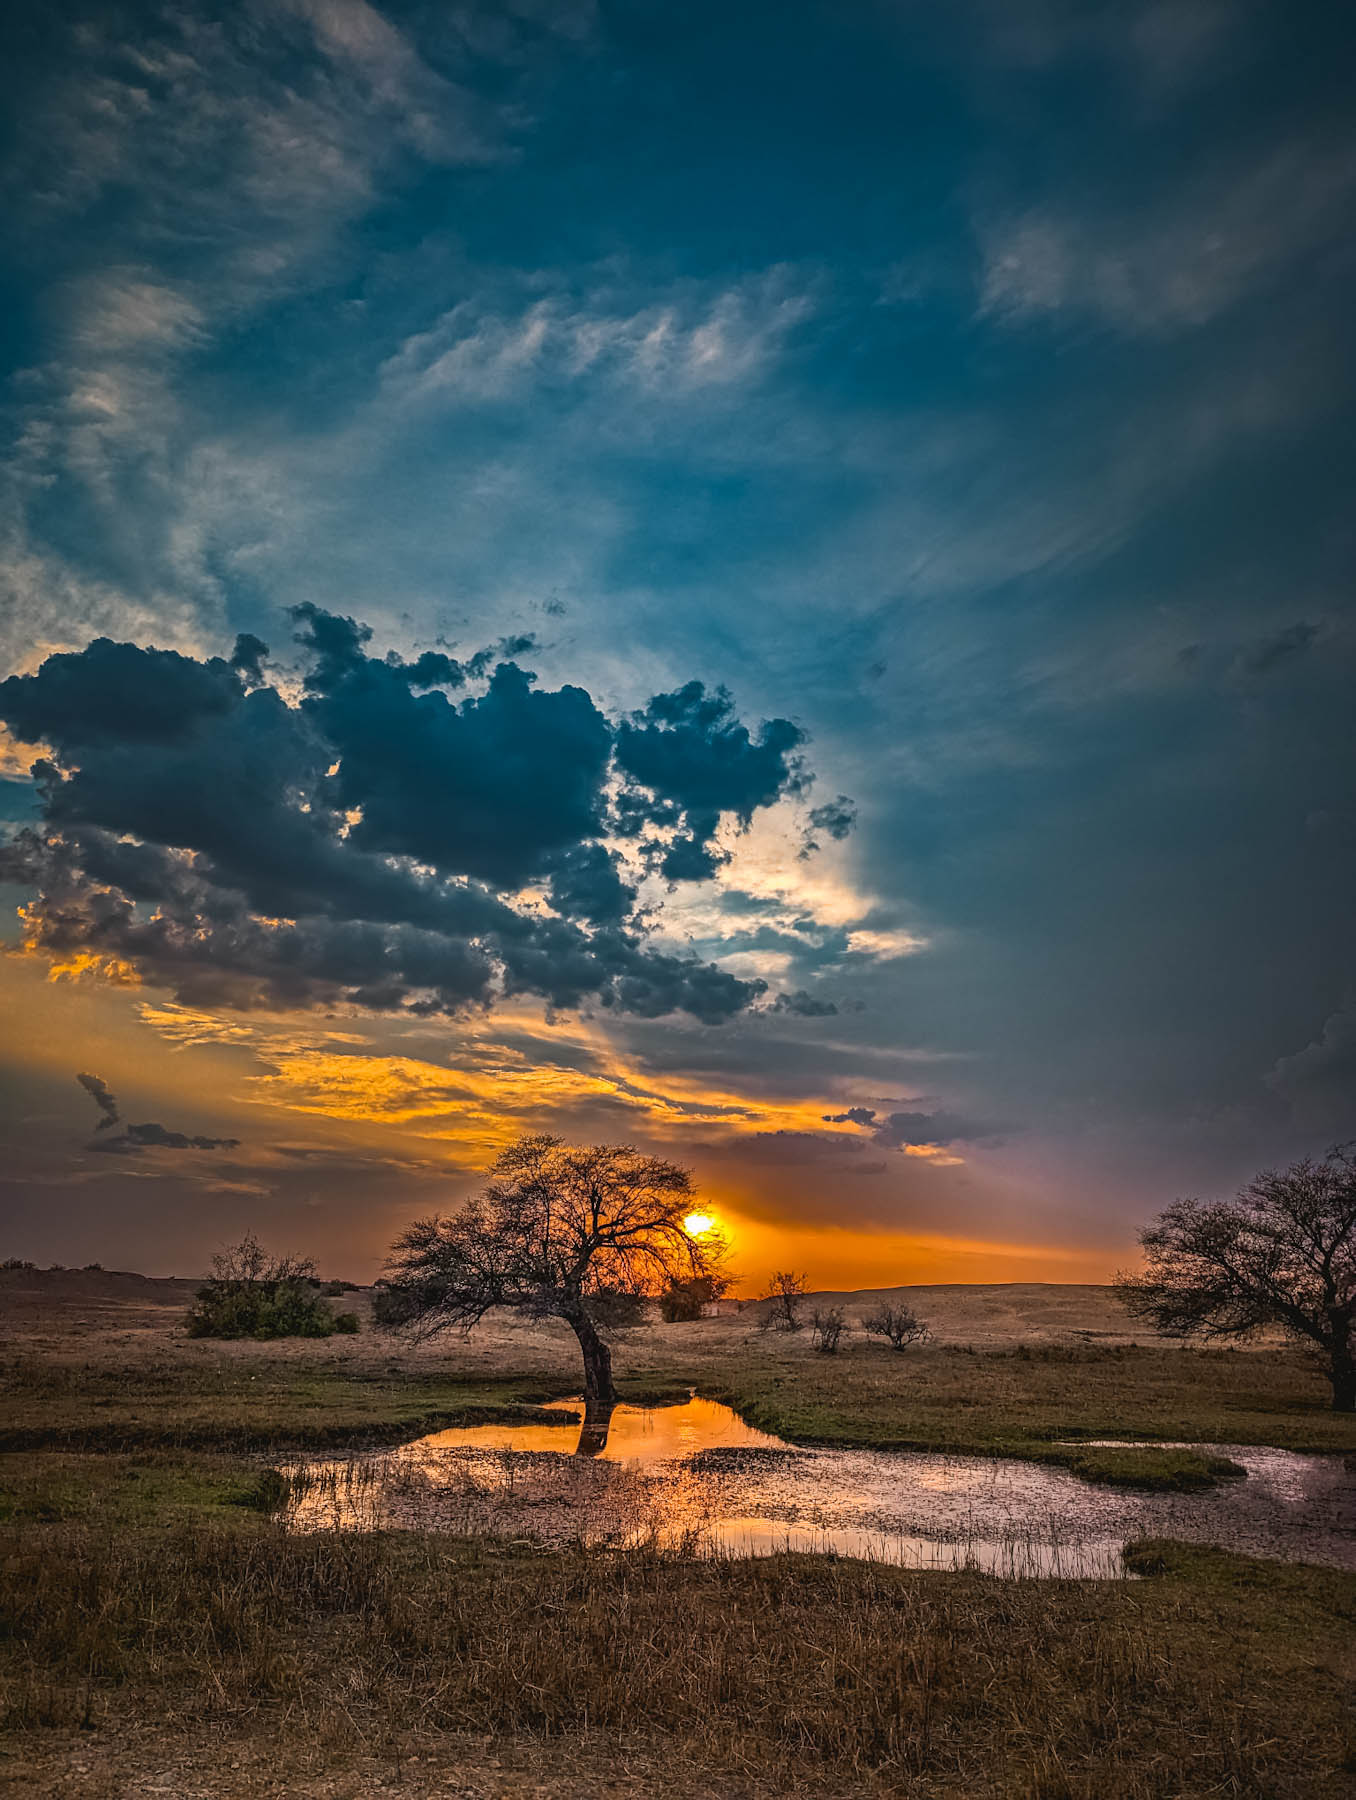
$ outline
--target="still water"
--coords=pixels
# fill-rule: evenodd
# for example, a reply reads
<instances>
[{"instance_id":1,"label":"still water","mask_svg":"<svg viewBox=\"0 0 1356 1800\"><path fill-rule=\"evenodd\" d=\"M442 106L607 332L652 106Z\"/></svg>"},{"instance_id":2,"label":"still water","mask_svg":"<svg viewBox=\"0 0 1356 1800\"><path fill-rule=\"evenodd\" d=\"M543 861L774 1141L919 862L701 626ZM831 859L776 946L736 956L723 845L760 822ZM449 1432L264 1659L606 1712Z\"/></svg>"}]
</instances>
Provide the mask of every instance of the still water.
<instances>
[{"instance_id":1,"label":"still water","mask_svg":"<svg viewBox=\"0 0 1356 1800\"><path fill-rule=\"evenodd\" d=\"M704 1554L763 1554L785 1549L873 1558L918 1568L971 1569L1011 1576L1113 1577L1122 1574L1121 1547L1136 1536L1174 1537L1279 1558L1356 1569L1356 1484L1341 1458L1235 1446L1213 1446L1246 1468L1247 1478L1198 1495L1143 1494L1092 1486L1060 1469L1002 1458L795 1447L747 1425L728 1407L696 1397L666 1408L618 1405L605 1420L582 1422L579 1402L552 1403L560 1423L490 1424L435 1433L401 1448L296 1464L286 1517L293 1529L437 1529L604 1547L650 1542Z\"/></svg>"}]
</instances>

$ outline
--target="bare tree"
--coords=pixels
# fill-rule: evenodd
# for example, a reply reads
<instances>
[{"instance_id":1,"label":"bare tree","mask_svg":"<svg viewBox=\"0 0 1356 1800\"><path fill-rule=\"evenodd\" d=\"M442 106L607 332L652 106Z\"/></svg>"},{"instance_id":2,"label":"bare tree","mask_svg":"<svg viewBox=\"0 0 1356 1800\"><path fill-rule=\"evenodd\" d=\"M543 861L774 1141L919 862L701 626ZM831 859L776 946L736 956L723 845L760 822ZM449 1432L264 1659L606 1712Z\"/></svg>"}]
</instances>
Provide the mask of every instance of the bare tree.
<instances>
[{"instance_id":1,"label":"bare tree","mask_svg":"<svg viewBox=\"0 0 1356 1800\"><path fill-rule=\"evenodd\" d=\"M837 1354L841 1337L846 1326L846 1316L843 1308L837 1307L825 1310L815 1309L811 1317L812 1348L823 1354Z\"/></svg>"},{"instance_id":2,"label":"bare tree","mask_svg":"<svg viewBox=\"0 0 1356 1800\"><path fill-rule=\"evenodd\" d=\"M624 1145L566 1146L558 1137L524 1136L501 1155L483 1192L450 1217L416 1221L394 1245L377 1314L380 1323L427 1336L454 1327L468 1333L492 1306L512 1307L532 1319L562 1318L576 1334L583 1358L585 1411L615 1403L608 1335L642 1316L647 1299L675 1283L717 1271L724 1245L708 1234L699 1240L686 1233L683 1222L692 1210L693 1186L687 1170Z\"/></svg>"},{"instance_id":3,"label":"bare tree","mask_svg":"<svg viewBox=\"0 0 1356 1800\"><path fill-rule=\"evenodd\" d=\"M867 1332L887 1339L895 1351L902 1352L915 1345L925 1342L931 1335L929 1325L903 1304L882 1303L877 1310L863 1319L863 1327Z\"/></svg>"},{"instance_id":4,"label":"bare tree","mask_svg":"<svg viewBox=\"0 0 1356 1800\"><path fill-rule=\"evenodd\" d=\"M760 1320L760 1328L791 1332L801 1330L800 1308L807 1291L808 1279L806 1275L785 1271L775 1271L771 1276L767 1290L760 1298L767 1304Z\"/></svg>"},{"instance_id":5,"label":"bare tree","mask_svg":"<svg viewBox=\"0 0 1356 1800\"><path fill-rule=\"evenodd\" d=\"M1305 1158L1283 1171L1262 1172L1231 1201L1208 1203L1183 1198L1165 1210L1140 1237L1148 1261L1144 1273L1117 1277L1116 1293L1134 1315L1149 1320L1163 1333L1234 1339L1274 1326L1306 1345L1332 1385L1334 1411L1356 1412L1356 1163L1349 1147L1330 1152L1322 1161Z\"/></svg>"}]
</instances>

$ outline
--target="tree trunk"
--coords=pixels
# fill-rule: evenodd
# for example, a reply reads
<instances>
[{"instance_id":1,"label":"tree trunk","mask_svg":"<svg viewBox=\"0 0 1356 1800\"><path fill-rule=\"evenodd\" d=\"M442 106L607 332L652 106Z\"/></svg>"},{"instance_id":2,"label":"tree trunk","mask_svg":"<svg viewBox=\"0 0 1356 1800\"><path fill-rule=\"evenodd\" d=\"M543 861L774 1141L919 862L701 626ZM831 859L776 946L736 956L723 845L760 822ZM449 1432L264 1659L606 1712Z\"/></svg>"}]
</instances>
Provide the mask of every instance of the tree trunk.
<instances>
[{"instance_id":1,"label":"tree trunk","mask_svg":"<svg viewBox=\"0 0 1356 1800\"><path fill-rule=\"evenodd\" d=\"M616 1401L611 1369L611 1351L586 1313L581 1312L567 1318L579 1341L584 1365L584 1397L586 1413L613 1406Z\"/></svg>"},{"instance_id":2,"label":"tree trunk","mask_svg":"<svg viewBox=\"0 0 1356 1800\"><path fill-rule=\"evenodd\" d=\"M1356 1350L1350 1341L1337 1344L1332 1351L1329 1373L1333 1391L1332 1410L1345 1413L1356 1412Z\"/></svg>"}]
</instances>

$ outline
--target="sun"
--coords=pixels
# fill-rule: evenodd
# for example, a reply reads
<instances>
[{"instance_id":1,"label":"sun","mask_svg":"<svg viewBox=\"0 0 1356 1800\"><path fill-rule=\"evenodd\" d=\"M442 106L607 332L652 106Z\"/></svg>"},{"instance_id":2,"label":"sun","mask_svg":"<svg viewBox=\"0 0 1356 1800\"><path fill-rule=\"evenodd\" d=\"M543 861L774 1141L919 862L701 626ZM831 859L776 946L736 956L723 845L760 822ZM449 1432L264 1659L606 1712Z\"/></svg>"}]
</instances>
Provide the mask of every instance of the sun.
<instances>
[{"instance_id":1,"label":"sun","mask_svg":"<svg viewBox=\"0 0 1356 1800\"><path fill-rule=\"evenodd\" d=\"M715 1221L713 1217L705 1213L695 1212L686 1217L683 1221L683 1229L690 1237L699 1238L709 1234L715 1227Z\"/></svg>"}]
</instances>

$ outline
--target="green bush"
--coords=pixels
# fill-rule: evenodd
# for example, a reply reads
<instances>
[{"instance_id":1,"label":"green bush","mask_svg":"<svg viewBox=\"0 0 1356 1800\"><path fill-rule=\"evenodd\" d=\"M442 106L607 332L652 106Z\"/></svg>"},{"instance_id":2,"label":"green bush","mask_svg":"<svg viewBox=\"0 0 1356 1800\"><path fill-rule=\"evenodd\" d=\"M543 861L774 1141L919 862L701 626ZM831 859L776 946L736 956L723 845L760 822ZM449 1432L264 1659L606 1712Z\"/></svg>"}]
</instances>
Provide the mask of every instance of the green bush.
<instances>
[{"instance_id":1,"label":"green bush","mask_svg":"<svg viewBox=\"0 0 1356 1800\"><path fill-rule=\"evenodd\" d=\"M213 1258L213 1277L198 1290L196 1304L187 1315L186 1326L189 1337L233 1339L326 1338L338 1331L351 1332L359 1328L356 1314L334 1315L314 1283L314 1264L307 1259L269 1257L251 1234L239 1243Z\"/></svg>"},{"instance_id":2,"label":"green bush","mask_svg":"<svg viewBox=\"0 0 1356 1800\"><path fill-rule=\"evenodd\" d=\"M694 1321L702 1316L702 1306L723 1296L732 1284L732 1279L717 1271L698 1275L674 1279L658 1298L661 1318L668 1323Z\"/></svg>"}]
</instances>

